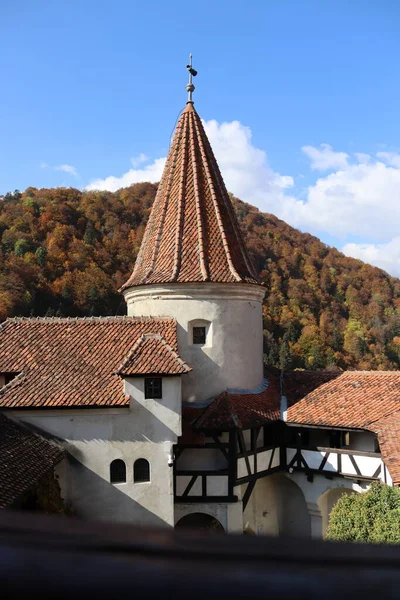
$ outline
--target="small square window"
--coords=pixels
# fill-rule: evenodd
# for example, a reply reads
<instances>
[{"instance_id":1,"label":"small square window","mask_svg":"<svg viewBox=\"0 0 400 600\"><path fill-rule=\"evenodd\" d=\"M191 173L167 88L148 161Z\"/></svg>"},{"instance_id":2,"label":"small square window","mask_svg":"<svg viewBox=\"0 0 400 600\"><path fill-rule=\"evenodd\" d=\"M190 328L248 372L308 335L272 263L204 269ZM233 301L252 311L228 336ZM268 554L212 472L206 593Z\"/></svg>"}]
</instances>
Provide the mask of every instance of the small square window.
<instances>
[{"instance_id":1,"label":"small square window","mask_svg":"<svg viewBox=\"0 0 400 600\"><path fill-rule=\"evenodd\" d=\"M193 327L193 344L205 344L206 340L206 328L204 327Z\"/></svg>"},{"instance_id":2,"label":"small square window","mask_svg":"<svg viewBox=\"0 0 400 600\"><path fill-rule=\"evenodd\" d=\"M145 399L162 399L162 377L156 377L152 378L148 377L150 378L145 378Z\"/></svg>"}]
</instances>

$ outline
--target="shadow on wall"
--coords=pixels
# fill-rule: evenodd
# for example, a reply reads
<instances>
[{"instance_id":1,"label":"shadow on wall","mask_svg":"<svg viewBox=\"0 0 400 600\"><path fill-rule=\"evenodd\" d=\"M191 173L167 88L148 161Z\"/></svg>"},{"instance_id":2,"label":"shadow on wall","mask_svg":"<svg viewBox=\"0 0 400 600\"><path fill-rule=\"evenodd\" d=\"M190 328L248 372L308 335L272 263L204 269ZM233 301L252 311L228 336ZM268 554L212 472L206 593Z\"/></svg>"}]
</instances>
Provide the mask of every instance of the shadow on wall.
<instances>
[{"instance_id":1,"label":"shadow on wall","mask_svg":"<svg viewBox=\"0 0 400 600\"><path fill-rule=\"evenodd\" d=\"M282 473L275 474L259 479L244 513L244 520L255 533L260 529L264 534L278 536L311 537L311 519L303 493L296 483L290 480Z\"/></svg>"},{"instance_id":2,"label":"shadow on wall","mask_svg":"<svg viewBox=\"0 0 400 600\"><path fill-rule=\"evenodd\" d=\"M33 431L46 438L57 441L69 450L65 440L73 442L89 442L98 441L99 443L112 441L117 442L149 442L158 443L175 439L176 435L174 431L164 423L155 415L151 413L143 406L133 401L131 410L129 412L124 408L119 409L113 408L111 414L104 413L96 415L96 409L92 409L91 414L85 413L69 415L65 412L56 416L22 416L21 421ZM144 427L143 417L145 414L145 434L143 433ZM76 449L73 454L78 455ZM152 426L148 426L151 420ZM116 414L117 409L120 413Z\"/></svg>"},{"instance_id":3,"label":"shadow on wall","mask_svg":"<svg viewBox=\"0 0 400 600\"><path fill-rule=\"evenodd\" d=\"M205 530L219 532L221 533L225 531L221 523L214 517L205 513L192 513L182 517L176 524L175 529Z\"/></svg>"},{"instance_id":4,"label":"shadow on wall","mask_svg":"<svg viewBox=\"0 0 400 600\"><path fill-rule=\"evenodd\" d=\"M311 519L303 493L297 484L283 475L281 475L277 478L278 482L277 494L278 492L278 511L279 529L280 535L288 536L307 537L311 537Z\"/></svg>"},{"instance_id":5,"label":"shadow on wall","mask_svg":"<svg viewBox=\"0 0 400 600\"><path fill-rule=\"evenodd\" d=\"M86 519L96 519L139 524L145 526L171 527L171 525L150 510L141 505L129 496L124 491L132 490L133 484L112 484L100 477L70 455L65 485L62 489L62 494L66 502L71 508L74 514L78 517ZM159 500L155 493L155 504L158 508Z\"/></svg>"},{"instance_id":6,"label":"shadow on wall","mask_svg":"<svg viewBox=\"0 0 400 600\"><path fill-rule=\"evenodd\" d=\"M182 376L182 401L190 403L200 399L192 397L191 389L194 387L198 389L198 385L199 381L207 381L207 386L214 381L220 381L221 366L209 357L201 346L193 345L185 345L183 353L180 349L180 354L193 370ZM178 340L187 339L189 334L178 322L177 327ZM213 396L224 391L224 389L215 389L205 398L201 398L202 401L207 400Z\"/></svg>"}]
</instances>

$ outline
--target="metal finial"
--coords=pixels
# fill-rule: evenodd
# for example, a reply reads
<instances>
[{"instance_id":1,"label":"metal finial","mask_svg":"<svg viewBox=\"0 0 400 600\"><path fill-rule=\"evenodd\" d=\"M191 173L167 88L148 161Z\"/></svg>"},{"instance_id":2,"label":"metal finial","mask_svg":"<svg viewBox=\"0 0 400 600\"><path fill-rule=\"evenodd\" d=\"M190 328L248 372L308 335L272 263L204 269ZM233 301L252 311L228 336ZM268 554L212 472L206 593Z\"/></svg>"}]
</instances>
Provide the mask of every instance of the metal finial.
<instances>
[{"instance_id":1,"label":"metal finial","mask_svg":"<svg viewBox=\"0 0 400 600\"><path fill-rule=\"evenodd\" d=\"M195 87L192 81L192 77L196 76L197 75L197 71L192 67L192 54L189 55L190 62L186 67L189 73L189 81L186 87L186 89L188 93L188 103L193 103L192 94L195 89Z\"/></svg>"}]
</instances>

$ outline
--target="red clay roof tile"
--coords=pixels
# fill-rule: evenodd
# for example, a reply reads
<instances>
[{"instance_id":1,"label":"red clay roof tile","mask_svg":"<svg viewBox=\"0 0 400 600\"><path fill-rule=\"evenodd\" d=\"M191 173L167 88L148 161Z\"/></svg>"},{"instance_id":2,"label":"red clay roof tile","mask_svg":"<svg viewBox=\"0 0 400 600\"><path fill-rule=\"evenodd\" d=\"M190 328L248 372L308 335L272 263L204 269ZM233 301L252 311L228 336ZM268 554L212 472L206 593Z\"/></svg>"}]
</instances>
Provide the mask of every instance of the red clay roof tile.
<instances>
[{"instance_id":1,"label":"red clay roof tile","mask_svg":"<svg viewBox=\"0 0 400 600\"><path fill-rule=\"evenodd\" d=\"M160 334L143 334L138 339L130 352L117 371L117 374L124 376L151 374L178 375L187 373L192 370L169 345Z\"/></svg>"},{"instance_id":2,"label":"red clay roof tile","mask_svg":"<svg viewBox=\"0 0 400 600\"><path fill-rule=\"evenodd\" d=\"M17 423L3 415L0 415L0 508L4 508L10 505L23 493L60 462L65 455L65 451L54 443L43 438L30 430L24 425Z\"/></svg>"},{"instance_id":3,"label":"red clay roof tile","mask_svg":"<svg viewBox=\"0 0 400 600\"><path fill-rule=\"evenodd\" d=\"M366 372L355 371L337 372L323 372L295 371L285 375L284 382L284 391L288 399L288 405L287 418L289 422L338 427L359 428L365 429L372 423L388 414L393 413L400 409L400 372Z\"/></svg>"},{"instance_id":4,"label":"red clay roof tile","mask_svg":"<svg viewBox=\"0 0 400 600\"><path fill-rule=\"evenodd\" d=\"M257 284L259 280L251 264L231 202L200 118L190 102L180 117L148 223L133 273L122 289L145 284L196 282L206 281L226 283L243 282Z\"/></svg>"},{"instance_id":5,"label":"red clay roof tile","mask_svg":"<svg viewBox=\"0 0 400 600\"><path fill-rule=\"evenodd\" d=\"M123 381L115 372L132 349L135 342L140 336L150 333L156 334L165 341L164 349L168 347L168 361L165 353L161 358L157 352L152 355L148 353L149 348L144 344L144 355L140 357L141 347L133 361L138 375L141 364L145 370L160 373L164 370L170 374L173 368L186 371L189 367L177 355L176 321L170 318L103 317L98 318L64 319L9 319L0 326L0 372L12 372L21 374L0 390L0 408L85 407L112 407L129 406L129 398L124 394Z\"/></svg>"},{"instance_id":6,"label":"red clay roof tile","mask_svg":"<svg viewBox=\"0 0 400 600\"><path fill-rule=\"evenodd\" d=\"M236 394L226 391L219 395L203 412L195 422L193 426L195 430L219 430L226 431L232 429L244 429L261 425L272 421L276 421L280 419L280 403L279 386L277 378L271 376L268 380L268 387L259 393Z\"/></svg>"},{"instance_id":7,"label":"red clay roof tile","mask_svg":"<svg viewBox=\"0 0 400 600\"><path fill-rule=\"evenodd\" d=\"M382 455L395 484L400 484L400 372L368 372L350 371L337 373L329 372L305 372L286 373L284 388L288 401L287 421L294 423L370 430L377 434Z\"/></svg>"}]
</instances>

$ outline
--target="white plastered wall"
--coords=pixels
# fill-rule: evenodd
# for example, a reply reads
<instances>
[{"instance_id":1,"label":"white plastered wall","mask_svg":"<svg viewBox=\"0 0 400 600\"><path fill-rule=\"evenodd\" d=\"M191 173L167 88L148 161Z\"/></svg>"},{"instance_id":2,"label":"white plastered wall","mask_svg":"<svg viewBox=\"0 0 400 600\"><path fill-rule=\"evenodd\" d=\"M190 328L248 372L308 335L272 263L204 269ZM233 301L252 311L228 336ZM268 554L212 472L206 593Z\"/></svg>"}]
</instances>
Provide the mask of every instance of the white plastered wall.
<instances>
[{"instance_id":1,"label":"white plastered wall","mask_svg":"<svg viewBox=\"0 0 400 600\"><path fill-rule=\"evenodd\" d=\"M262 302L265 292L264 288L258 285L201 283L197 284L181 284L149 285L129 288L124 293L129 316L169 316L177 319L179 353L194 370L183 378L182 399L187 402L201 402L209 399L228 388L247 390L256 388L263 382L263 347ZM204 321L210 323L206 344L202 346L192 345L189 334L191 324L197 321Z\"/></svg>"},{"instance_id":2,"label":"white plastered wall","mask_svg":"<svg viewBox=\"0 0 400 600\"><path fill-rule=\"evenodd\" d=\"M213 517L219 521L224 529L226 533L243 533L242 501L239 501L234 503L180 503L175 505L175 524L177 524L180 519L187 515L195 513L201 513L209 515Z\"/></svg>"},{"instance_id":3,"label":"white plastered wall","mask_svg":"<svg viewBox=\"0 0 400 600\"><path fill-rule=\"evenodd\" d=\"M173 469L168 466L169 455L181 432L181 377L164 377L163 382L163 400L144 400L144 378L130 378L125 381L125 393L132 395L130 408L98 409L22 410L10 412L12 417L32 425L61 439L71 458L67 470L64 464L57 469L63 497L77 515L89 519L103 519L147 525L174 526ZM149 483L133 483L133 465L137 458L144 458L150 462L151 479ZM123 459L126 465L127 481L121 484L110 484L110 463L115 459Z\"/></svg>"},{"instance_id":4,"label":"white plastered wall","mask_svg":"<svg viewBox=\"0 0 400 600\"><path fill-rule=\"evenodd\" d=\"M304 473L298 472L284 475L290 480L296 483L303 493L311 519L311 533L312 537L320 538L323 537L325 527L328 521L329 515L323 515L321 511L325 506L328 507L328 504L321 503L321 498L327 491L337 489L342 489L344 494L349 491L358 492L362 492L367 490L369 486L368 482L358 484L355 480L339 477L335 477L331 480L322 475L315 474L312 482L308 480Z\"/></svg>"},{"instance_id":5,"label":"white plastered wall","mask_svg":"<svg viewBox=\"0 0 400 600\"><path fill-rule=\"evenodd\" d=\"M277 473L259 479L256 483L243 515L244 529L258 535L285 535L301 537L311 537L311 521L305 498L300 488L281 473ZM246 485L243 485L237 495L241 496L245 493Z\"/></svg>"}]
</instances>

